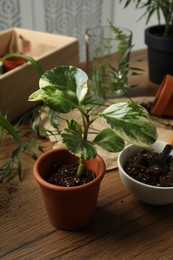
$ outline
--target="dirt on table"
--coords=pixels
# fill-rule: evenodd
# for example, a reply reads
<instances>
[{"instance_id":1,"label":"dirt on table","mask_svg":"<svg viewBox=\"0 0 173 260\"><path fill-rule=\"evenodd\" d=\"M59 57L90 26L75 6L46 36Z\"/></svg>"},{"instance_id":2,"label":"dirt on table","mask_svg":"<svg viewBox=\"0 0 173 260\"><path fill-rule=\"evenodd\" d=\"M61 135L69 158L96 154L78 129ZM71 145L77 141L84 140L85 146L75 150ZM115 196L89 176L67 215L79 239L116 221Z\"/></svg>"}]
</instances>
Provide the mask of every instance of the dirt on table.
<instances>
[{"instance_id":1,"label":"dirt on table","mask_svg":"<svg viewBox=\"0 0 173 260\"><path fill-rule=\"evenodd\" d=\"M64 164L54 163L50 169L50 171L48 175L49 176L45 178L46 181L52 184L60 186L69 187L82 185L91 181L94 179L95 179L95 173L86 168L84 168L84 171L81 177L80 178L76 176L77 173L78 163L68 164Z\"/></svg>"},{"instance_id":2,"label":"dirt on table","mask_svg":"<svg viewBox=\"0 0 173 260\"><path fill-rule=\"evenodd\" d=\"M13 199L19 189L19 183L13 179L7 182L3 183L0 184L0 217L6 215L10 210L10 206Z\"/></svg>"},{"instance_id":3,"label":"dirt on table","mask_svg":"<svg viewBox=\"0 0 173 260\"><path fill-rule=\"evenodd\" d=\"M160 164L159 156L160 154L152 150L143 149L142 151L138 152L130 158L129 159L126 164L124 168L124 169L128 175L129 175L136 180L146 184L161 187L168 187L173 186L173 157L172 155L168 156L165 163L163 168L161 162Z\"/></svg>"}]
</instances>

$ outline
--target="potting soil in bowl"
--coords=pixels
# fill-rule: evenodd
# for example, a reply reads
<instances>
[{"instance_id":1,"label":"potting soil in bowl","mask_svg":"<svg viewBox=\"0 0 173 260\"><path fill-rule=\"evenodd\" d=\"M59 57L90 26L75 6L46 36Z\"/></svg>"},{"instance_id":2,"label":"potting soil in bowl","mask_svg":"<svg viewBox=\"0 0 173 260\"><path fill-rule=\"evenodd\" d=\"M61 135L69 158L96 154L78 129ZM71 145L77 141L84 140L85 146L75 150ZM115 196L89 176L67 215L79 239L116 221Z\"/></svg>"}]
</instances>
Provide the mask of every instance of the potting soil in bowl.
<instances>
[{"instance_id":1,"label":"potting soil in bowl","mask_svg":"<svg viewBox=\"0 0 173 260\"><path fill-rule=\"evenodd\" d=\"M125 165L124 169L128 175L140 182L150 185L161 187L168 187L173 186L173 157L172 155L168 156L164 164L160 164L159 156L160 154L152 150L143 149L142 151L138 152L129 158Z\"/></svg>"}]
</instances>

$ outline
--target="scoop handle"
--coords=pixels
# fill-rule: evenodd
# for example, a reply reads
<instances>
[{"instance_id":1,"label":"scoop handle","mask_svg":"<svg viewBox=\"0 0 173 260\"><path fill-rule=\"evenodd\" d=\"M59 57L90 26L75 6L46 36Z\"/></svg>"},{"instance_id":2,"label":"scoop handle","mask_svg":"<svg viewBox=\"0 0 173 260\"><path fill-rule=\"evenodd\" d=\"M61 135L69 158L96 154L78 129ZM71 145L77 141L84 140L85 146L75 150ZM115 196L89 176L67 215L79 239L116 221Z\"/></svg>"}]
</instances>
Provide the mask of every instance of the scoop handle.
<instances>
[{"instance_id":1,"label":"scoop handle","mask_svg":"<svg viewBox=\"0 0 173 260\"><path fill-rule=\"evenodd\" d=\"M173 148L173 132L169 137L166 145L163 150L160 154L160 159L162 163L164 163L166 159L172 150Z\"/></svg>"}]
</instances>

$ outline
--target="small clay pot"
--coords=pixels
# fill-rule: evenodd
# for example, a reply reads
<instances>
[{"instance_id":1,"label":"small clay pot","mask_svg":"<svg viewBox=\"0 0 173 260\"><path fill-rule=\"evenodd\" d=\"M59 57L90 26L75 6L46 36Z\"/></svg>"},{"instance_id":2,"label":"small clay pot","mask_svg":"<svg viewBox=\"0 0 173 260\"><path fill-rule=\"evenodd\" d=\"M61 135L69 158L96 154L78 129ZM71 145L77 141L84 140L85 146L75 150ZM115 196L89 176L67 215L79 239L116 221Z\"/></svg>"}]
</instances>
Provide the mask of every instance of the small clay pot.
<instances>
[{"instance_id":1,"label":"small clay pot","mask_svg":"<svg viewBox=\"0 0 173 260\"><path fill-rule=\"evenodd\" d=\"M173 76L167 74L160 85L156 94L152 109L151 110L151 114L158 116L162 116L173 117Z\"/></svg>"},{"instance_id":2,"label":"small clay pot","mask_svg":"<svg viewBox=\"0 0 173 260\"><path fill-rule=\"evenodd\" d=\"M57 161L64 163L71 163L76 162L78 158L69 153L65 148L57 148L49 151L41 155L34 164L33 173L36 180L39 183L45 205L50 222L56 227L66 230L74 230L79 229L87 225L91 220L94 214L101 182L104 176L105 172L105 164L102 158L98 155L93 159L84 161L86 167L95 172L96 178L92 181L86 184L80 186L70 187L66 187L58 186L51 184L44 180L45 176L47 176L51 165Z\"/></svg>"},{"instance_id":3,"label":"small clay pot","mask_svg":"<svg viewBox=\"0 0 173 260\"><path fill-rule=\"evenodd\" d=\"M26 60L22 59L24 58L17 57L13 57L3 60L3 63L4 71L7 72L13 69L26 63Z\"/></svg>"}]
</instances>

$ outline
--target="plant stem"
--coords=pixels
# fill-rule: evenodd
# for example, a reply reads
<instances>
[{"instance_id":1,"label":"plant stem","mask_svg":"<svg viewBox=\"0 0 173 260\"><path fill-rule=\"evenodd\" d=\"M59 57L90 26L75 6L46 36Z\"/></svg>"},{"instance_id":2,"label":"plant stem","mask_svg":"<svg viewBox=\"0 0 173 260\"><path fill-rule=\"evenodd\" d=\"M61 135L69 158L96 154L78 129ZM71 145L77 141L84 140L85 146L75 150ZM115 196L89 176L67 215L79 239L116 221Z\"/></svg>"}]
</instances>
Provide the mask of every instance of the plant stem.
<instances>
[{"instance_id":1,"label":"plant stem","mask_svg":"<svg viewBox=\"0 0 173 260\"><path fill-rule=\"evenodd\" d=\"M79 158L79 165L77 171L77 176L79 179L82 175L84 169L84 165L81 158Z\"/></svg>"}]
</instances>

